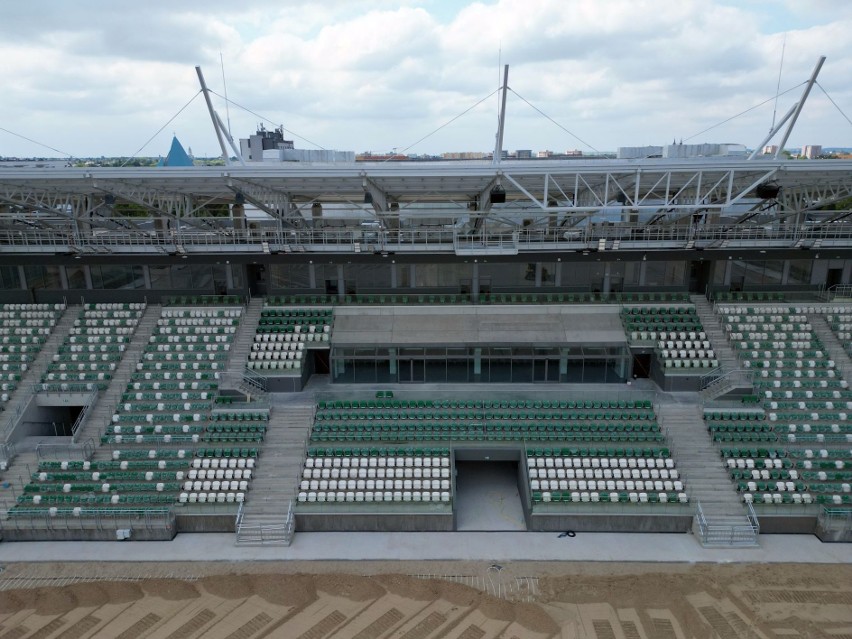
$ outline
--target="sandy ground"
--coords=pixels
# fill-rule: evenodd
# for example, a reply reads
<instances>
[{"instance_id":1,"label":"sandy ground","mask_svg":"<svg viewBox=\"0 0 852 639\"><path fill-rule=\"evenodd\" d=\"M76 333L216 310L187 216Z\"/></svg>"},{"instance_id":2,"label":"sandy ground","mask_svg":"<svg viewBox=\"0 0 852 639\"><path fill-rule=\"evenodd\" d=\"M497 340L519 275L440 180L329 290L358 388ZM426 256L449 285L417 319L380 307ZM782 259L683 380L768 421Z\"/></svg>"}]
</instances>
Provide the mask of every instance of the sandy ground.
<instances>
[{"instance_id":1,"label":"sandy ground","mask_svg":"<svg viewBox=\"0 0 852 639\"><path fill-rule=\"evenodd\" d=\"M852 567L845 565L773 564L681 564L514 562L501 565L470 562L338 562L68 563L7 564L0 575L0 639L39 637L43 639L99 637L129 639L148 637L176 639L281 637L288 639L493 639L586 638L607 639L768 638L847 639L852 636Z\"/></svg>"}]
</instances>

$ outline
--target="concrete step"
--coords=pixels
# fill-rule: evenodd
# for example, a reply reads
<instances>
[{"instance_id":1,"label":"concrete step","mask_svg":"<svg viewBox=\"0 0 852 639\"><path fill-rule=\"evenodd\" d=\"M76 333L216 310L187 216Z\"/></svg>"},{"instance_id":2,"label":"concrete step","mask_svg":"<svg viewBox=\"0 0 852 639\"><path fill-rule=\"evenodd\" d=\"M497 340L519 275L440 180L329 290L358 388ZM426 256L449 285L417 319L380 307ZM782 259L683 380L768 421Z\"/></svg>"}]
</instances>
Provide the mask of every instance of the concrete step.
<instances>
[{"instance_id":1,"label":"concrete step","mask_svg":"<svg viewBox=\"0 0 852 639\"><path fill-rule=\"evenodd\" d=\"M249 352L251 348L264 304L263 298L253 298L245 308L235 335L231 343L226 370L241 373L245 366Z\"/></svg>"}]
</instances>

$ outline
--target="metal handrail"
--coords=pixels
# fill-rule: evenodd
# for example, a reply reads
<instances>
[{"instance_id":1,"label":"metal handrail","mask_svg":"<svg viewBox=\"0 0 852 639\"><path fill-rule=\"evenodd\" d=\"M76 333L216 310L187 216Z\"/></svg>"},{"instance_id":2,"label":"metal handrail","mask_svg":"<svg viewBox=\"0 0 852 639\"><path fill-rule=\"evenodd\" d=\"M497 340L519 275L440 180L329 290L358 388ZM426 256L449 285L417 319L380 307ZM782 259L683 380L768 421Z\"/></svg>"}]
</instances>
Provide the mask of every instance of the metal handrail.
<instances>
[{"instance_id":1,"label":"metal handrail","mask_svg":"<svg viewBox=\"0 0 852 639\"><path fill-rule=\"evenodd\" d=\"M291 250L325 251L365 244L372 248L400 251L421 250L423 246L447 250L473 245L536 250L591 246L602 240L619 240L623 249L632 243L645 244L650 241L673 244L684 249L689 242L706 242L712 247L715 242L734 241L747 242L749 246L773 246L790 247L801 239L852 240L852 224L840 224L769 229L758 229L732 225L707 226L681 225L662 226L590 224L567 232L561 228L534 228L483 230L473 234L458 228L420 228L393 230L377 229L298 229L286 230L275 228L253 229L221 228L201 232L196 229L175 229L165 233L154 231L147 232L122 229L102 232L50 229L0 230L0 245L32 249L41 248L79 254L109 252L114 248L153 247L168 253L176 253L178 249L189 252L194 248L214 249L250 245L259 250L264 242L275 252ZM223 223L220 218L209 218L219 224Z\"/></svg>"}]
</instances>

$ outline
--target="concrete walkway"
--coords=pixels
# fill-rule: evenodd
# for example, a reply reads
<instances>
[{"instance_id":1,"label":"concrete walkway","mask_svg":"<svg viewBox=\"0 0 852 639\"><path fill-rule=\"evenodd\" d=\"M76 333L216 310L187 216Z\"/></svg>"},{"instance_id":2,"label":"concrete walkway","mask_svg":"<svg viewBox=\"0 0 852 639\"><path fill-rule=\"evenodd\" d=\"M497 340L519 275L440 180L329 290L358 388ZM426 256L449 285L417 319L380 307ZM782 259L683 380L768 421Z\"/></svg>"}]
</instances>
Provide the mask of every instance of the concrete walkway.
<instances>
[{"instance_id":1,"label":"concrete walkway","mask_svg":"<svg viewBox=\"0 0 852 639\"><path fill-rule=\"evenodd\" d=\"M661 534L579 533L574 537L559 537L557 533L296 533L291 547L234 546L234 534L180 534L172 542L0 542L0 563L58 561L106 561L129 562L180 561L385 560L429 561L434 560L486 561L581 561L719 563L830 563L852 564L852 544L829 544L809 535L763 535L760 548L736 549L704 549L691 534Z\"/></svg>"}]
</instances>

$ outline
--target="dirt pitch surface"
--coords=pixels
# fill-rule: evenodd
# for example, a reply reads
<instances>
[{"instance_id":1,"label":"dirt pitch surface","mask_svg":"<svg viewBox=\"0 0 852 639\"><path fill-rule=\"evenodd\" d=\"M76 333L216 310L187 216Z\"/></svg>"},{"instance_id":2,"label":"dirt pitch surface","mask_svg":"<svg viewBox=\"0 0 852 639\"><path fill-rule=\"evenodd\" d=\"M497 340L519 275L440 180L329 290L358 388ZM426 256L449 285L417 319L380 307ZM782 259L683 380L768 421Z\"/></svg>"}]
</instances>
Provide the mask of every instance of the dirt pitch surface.
<instances>
[{"instance_id":1,"label":"dirt pitch surface","mask_svg":"<svg viewBox=\"0 0 852 639\"><path fill-rule=\"evenodd\" d=\"M468 562L289 562L85 563L7 564L0 575L0 639L166 638L171 639L206 639L278 637L289 639L522 639L571 638L606 639L768 638L847 639L852 637L852 567L845 565L779 564L683 564L512 562L502 565Z\"/></svg>"}]
</instances>

